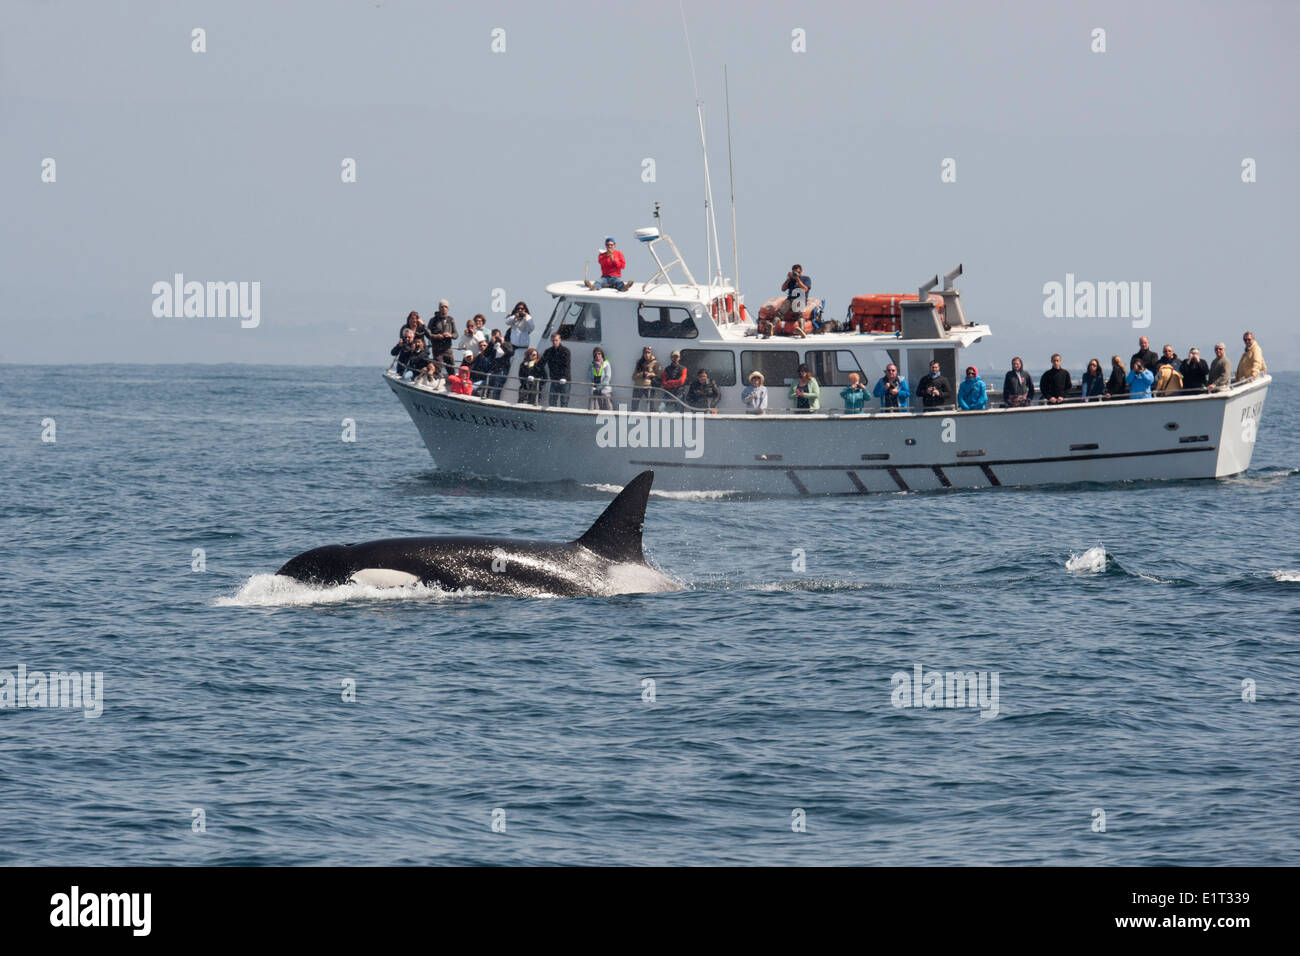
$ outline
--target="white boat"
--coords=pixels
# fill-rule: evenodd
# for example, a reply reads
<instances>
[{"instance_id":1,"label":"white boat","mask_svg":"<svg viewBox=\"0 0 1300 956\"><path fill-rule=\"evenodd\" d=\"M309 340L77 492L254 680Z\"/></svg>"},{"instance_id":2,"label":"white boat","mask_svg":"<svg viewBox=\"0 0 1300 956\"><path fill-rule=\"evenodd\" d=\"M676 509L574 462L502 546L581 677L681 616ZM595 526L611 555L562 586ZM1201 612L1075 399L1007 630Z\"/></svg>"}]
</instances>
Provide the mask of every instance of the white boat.
<instances>
[{"instance_id":1,"label":"white boat","mask_svg":"<svg viewBox=\"0 0 1300 956\"><path fill-rule=\"evenodd\" d=\"M589 289L584 281L555 282L546 289L556 301L548 323L534 332L531 344L542 352L556 331L573 354L570 408L520 403L517 378L508 379L499 399L431 391L387 373L385 379L410 415L439 470L470 476L528 481L621 485L643 470L654 468L656 489L784 494L840 494L1162 479L1213 479L1240 474L1249 467L1269 381L1267 375L1219 390L1148 399L1094 401L1012 408L996 407L999 392L991 390L988 410L889 409L849 415L834 407L850 372L858 372L870 387L891 361L914 384L936 359L949 382L956 383L961 351L991 333L988 325L968 323L954 280L962 268L947 274L943 288L932 296L938 276L919 289L915 301L900 301L897 332L830 331L801 337L760 337L736 289L723 279L697 284L668 237L651 228L637 233L659 269L626 292ZM702 413L660 390L638 411L630 375L645 345L666 365L671 351L679 350L691 376L704 367L722 394L715 413ZM613 412L589 408L585 369L597 344L613 366ZM807 364L820 384L824 406L814 413L795 413L786 396L798 364ZM763 372L771 399L767 415L747 414L740 393L752 370ZM524 355L520 347L513 358L515 372Z\"/></svg>"}]
</instances>

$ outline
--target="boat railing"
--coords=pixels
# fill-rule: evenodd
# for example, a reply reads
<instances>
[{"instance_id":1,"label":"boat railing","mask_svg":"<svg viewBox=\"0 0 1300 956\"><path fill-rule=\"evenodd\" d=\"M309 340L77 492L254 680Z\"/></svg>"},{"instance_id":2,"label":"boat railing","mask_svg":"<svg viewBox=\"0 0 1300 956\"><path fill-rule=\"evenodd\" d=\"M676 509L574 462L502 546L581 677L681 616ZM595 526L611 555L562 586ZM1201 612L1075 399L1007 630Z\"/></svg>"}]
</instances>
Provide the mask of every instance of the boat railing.
<instances>
[{"instance_id":1,"label":"boat railing","mask_svg":"<svg viewBox=\"0 0 1300 956\"><path fill-rule=\"evenodd\" d=\"M539 377L532 380L518 376L476 372L471 375L472 393L461 393L464 398L548 407L594 410L640 412L745 414L750 410L742 404L724 398L715 405L692 405L688 399L686 386L678 392L660 387L616 384L598 386L590 381L569 380L563 384ZM889 417L964 411L955 403L925 406L913 396L907 408L881 408L874 397L861 410L828 405L825 400L839 402L838 386L822 386L822 403L816 410L802 409L785 402L785 389L779 385L769 389L768 415L813 414L824 416ZM1060 405L1113 405L1119 401L1157 401L1166 397L1203 395L1209 392L1208 388L1184 389L1157 394L1150 398L1135 399L1128 394L1093 396L1085 400L1076 385ZM1012 411L1032 407L1054 407L1037 393L1033 402L1019 406L1005 406L1001 389L987 389L987 409ZM419 377L404 379L414 386L440 392L450 391L445 376L436 384L422 382ZM1215 391L1231 392L1252 382L1247 380L1234 382ZM454 374L459 372L460 365L453 363L442 367ZM393 362L385 373L398 378Z\"/></svg>"},{"instance_id":2,"label":"boat railing","mask_svg":"<svg viewBox=\"0 0 1300 956\"><path fill-rule=\"evenodd\" d=\"M535 378L474 372L470 374L473 391L463 397L549 407L587 408L597 410L616 410L623 406L633 411L680 412L705 411L690 405L680 396L662 387L614 384L597 386L593 382L570 379L563 383L553 381L548 378ZM413 385L436 391L448 391L446 375L459 373L460 364L442 365L444 377L440 386L423 383L418 376L408 380ZM387 373L395 375L394 367L390 365ZM558 390L552 385L564 385Z\"/></svg>"}]
</instances>

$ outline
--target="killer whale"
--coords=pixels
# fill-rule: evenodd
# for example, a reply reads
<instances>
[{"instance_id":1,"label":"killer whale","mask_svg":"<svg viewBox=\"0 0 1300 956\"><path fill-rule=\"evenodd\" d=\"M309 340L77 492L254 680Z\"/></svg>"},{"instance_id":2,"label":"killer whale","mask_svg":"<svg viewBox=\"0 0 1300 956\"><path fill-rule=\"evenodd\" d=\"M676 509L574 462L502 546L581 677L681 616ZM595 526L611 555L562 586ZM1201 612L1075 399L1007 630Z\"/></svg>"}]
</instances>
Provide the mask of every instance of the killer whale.
<instances>
[{"instance_id":1,"label":"killer whale","mask_svg":"<svg viewBox=\"0 0 1300 956\"><path fill-rule=\"evenodd\" d=\"M654 471L644 471L631 481L580 538L567 543L463 536L437 536L385 539L358 544L330 545L303 552L282 565L277 574L320 587L356 583L387 587L420 583L448 590L466 589L523 596L556 595L564 596L601 595L679 590L680 586L647 563L642 548L642 528Z\"/></svg>"}]
</instances>

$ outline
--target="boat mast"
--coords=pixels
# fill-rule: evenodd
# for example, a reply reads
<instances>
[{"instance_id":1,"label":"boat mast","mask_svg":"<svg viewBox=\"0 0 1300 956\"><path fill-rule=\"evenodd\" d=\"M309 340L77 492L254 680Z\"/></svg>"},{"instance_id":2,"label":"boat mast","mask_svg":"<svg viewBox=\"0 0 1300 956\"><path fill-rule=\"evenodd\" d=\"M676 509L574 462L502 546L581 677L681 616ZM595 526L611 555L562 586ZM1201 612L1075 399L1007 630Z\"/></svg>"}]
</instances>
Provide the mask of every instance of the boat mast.
<instances>
[{"instance_id":1,"label":"boat mast","mask_svg":"<svg viewBox=\"0 0 1300 956\"><path fill-rule=\"evenodd\" d=\"M736 291L731 319L734 321L739 308L739 291L740 287L739 278L738 251L734 189L734 167L732 147L731 124L731 118L729 100L729 86L726 66L724 63L724 89L726 109L729 175L730 205L733 246L733 286Z\"/></svg>"},{"instance_id":2,"label":"boat mast","mask_svg":"<svg viewBox=\"0 0 1300 956\"><path fill-rule=\"evenodd\" d=\"M709 278L709 298L712 299L712 288L714 281L714 268L713 263L716 257L718 278L721 279L721 259L717 236L716 218L714 214L703 112L684 9L684 5L679 2L679 9L681 14L697 108L697 117L702 149L705 183L706 262Z\"/></svg>"}]
</instances>

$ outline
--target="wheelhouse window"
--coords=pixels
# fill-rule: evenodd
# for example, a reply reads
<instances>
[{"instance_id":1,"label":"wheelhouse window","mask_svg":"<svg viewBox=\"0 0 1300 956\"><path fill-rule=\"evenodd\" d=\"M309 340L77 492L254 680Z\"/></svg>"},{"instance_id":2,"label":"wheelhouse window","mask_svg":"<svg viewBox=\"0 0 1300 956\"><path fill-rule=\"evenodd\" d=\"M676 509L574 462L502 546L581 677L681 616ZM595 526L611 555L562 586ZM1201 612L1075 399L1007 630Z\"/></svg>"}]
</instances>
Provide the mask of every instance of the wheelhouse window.
<instances>
[{"instance_id":1,"label":"wheelhouse window","mask_svg":"<svg viewBox=\"0 0 1300 956\"><path fill-rule=\"evenodd\" d=\"M865 384L867 380L854 353L847 350L808 350L806 354L806 363L820 386L838 386L847 385L849 373L857 372Z\"/></svg>"},{"instance_id":2,"label":"wheelhouse window","mask_svg":"<svg viewBox=\"0 0 1300 956\"><path fill-rule=\"evenodd\" d=\"M571 341L600 343L601 339L601 319L600 304L592 302L575 301L568 302L560 321L558 332L562 339Z\"/></svg>"},{"instance_id":3,"label":"wheelhouse window","mask_svg":"<svg viewBox=\"0 0 1300 956\"><path fill-rule=\"evenodd\" d=\"M798 353L794 351L756 350L741 351L742 382L748 383L752 372L757 371L763 375L766 383L773 386L792 383L797 377L797 369L799 362Z\"/></svg>"},{"instance_id":4,"label":"wheelhouse window","mask_svg":"<svg viewBox=\"0 0 1300 956\"><path fill-rule=\"evenodd\" d=\"M547 323L541 339L544 342L548 342L552 333L557 329L568 306L568 300L564 297L558 297L550 318Z\"/></svg>"},{"instance_id":5,"label":"wheelhouse window","mask_svg":"<svg viewBox=\"0 0 1300 956\"><path fill-rule=\"evenodd\" d=\"M691 312L685 308L677 307L654 306L641 304L638 309L638 333L643 338L656 338L693 339L698 337L698 330Z\"/></svg>"},{"instance_id":6,"label":"wheelhouse window","mask_svg":"<svg viewBox=\"0 0 1300 956\"><path fill-rule=\"evenodd\" d=\"M681 357L682 364L688 369L688 383L693 380L701 369L707 371L711 381L720 387L736 385L735 355L729 350L705 349L683 349Z\"/></svg>"}]
</instances>

